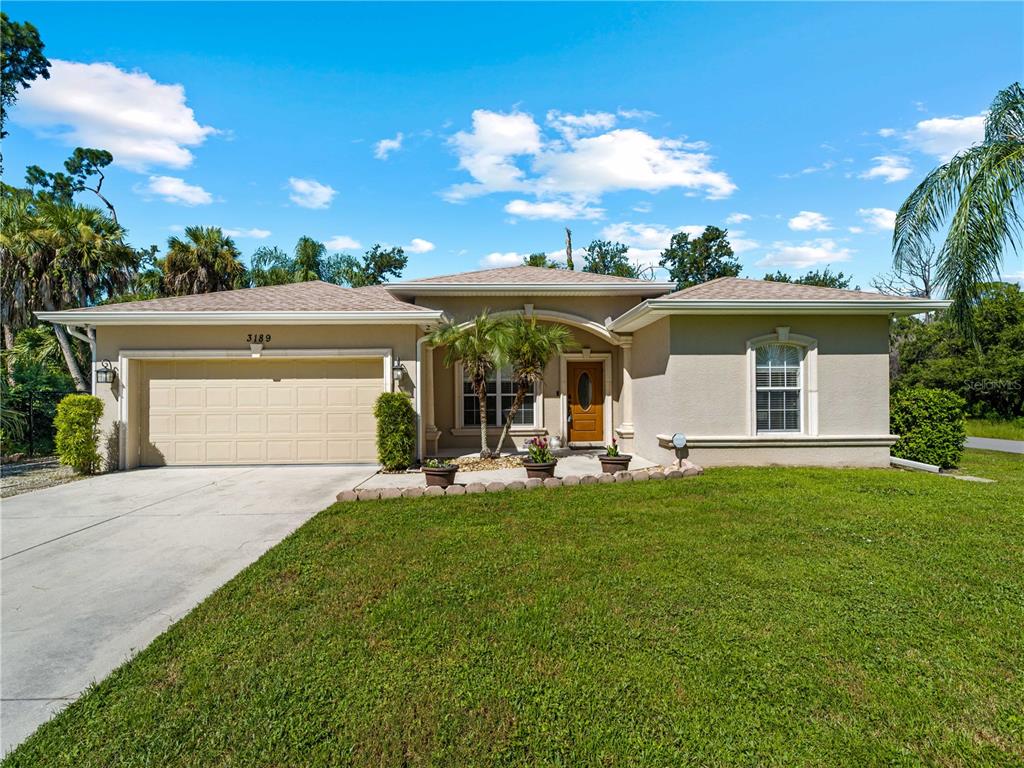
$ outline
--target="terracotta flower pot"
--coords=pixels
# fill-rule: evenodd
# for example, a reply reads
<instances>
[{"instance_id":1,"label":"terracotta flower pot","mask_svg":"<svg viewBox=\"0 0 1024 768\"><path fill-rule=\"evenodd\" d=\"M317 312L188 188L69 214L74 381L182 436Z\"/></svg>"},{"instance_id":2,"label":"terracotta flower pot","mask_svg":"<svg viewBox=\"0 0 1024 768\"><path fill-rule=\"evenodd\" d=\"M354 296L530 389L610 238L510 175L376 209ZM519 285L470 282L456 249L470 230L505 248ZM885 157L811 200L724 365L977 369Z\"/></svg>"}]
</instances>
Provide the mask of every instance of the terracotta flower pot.
<instances>
[{"instance_id":1,"label":"terracotta flower pot","mask_svg":"<svg viewBox=\"0 0 1024 768\"><path fill-rule=\"evenodd\" d=\"M458 467L453 465L448 467L436 468L424 467L422 470L425 476L427 486L434 486L447 487L453 483Z\"/></svg>"},{"instance_id":2,"label":"terracotta flower pot","mask_svg":"<svg viewBox=\"0 0 1024 768\"><path fill-rule=\"evenodd\" d=\"M528 478L537 478L541 479L553 477L557 459L556 461L533 463L535 462L523 461L523 465L527 471Z\"/></svg>"},{"instance_id":3,"label":"terracotta flower pot","mask_svg":"<svg viewBox=\"0 0 1024 768\"><path fill-rule=\"evenodd\" d=\"M599 458L601 464L602 472L610 474L627 469L632 457L631 455L621 455L615 456L601 455Z\"/></svg>"}]
</instances>

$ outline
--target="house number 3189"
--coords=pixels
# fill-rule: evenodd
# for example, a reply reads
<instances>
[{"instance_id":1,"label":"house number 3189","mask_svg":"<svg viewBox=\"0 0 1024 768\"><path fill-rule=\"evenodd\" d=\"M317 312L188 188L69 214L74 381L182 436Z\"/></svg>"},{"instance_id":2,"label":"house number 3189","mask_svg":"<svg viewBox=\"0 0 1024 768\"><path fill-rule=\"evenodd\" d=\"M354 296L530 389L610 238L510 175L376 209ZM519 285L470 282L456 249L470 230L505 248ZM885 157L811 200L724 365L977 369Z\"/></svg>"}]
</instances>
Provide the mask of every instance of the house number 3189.
<instances>
[{"instance_id":1,"label":"house number 3189","mask_svg":"<svg viewBox=\"0 0 1024 768\"><path fill-rule=\"evenodd\" d=\"M255 333L249 333L246 340L249 344L256 343L260 344L265 343L269 343L271 340L271 334Z\"/></svg>"}]
</instances>

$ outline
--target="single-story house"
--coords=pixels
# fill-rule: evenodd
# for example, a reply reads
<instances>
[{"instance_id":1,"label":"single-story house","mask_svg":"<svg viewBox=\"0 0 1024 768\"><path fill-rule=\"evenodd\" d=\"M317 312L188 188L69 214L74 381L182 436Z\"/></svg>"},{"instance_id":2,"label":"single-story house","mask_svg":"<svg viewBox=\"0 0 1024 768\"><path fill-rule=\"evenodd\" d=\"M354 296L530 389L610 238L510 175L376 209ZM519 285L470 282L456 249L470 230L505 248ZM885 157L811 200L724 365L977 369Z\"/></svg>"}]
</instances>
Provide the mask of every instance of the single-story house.
<instances>
[{"instance_id":1,"label":"single-story house","mask_svg":"<svg viewBox=\"0 0 1024 768\"><path fill-rule=\"evenodd\" d=\"M678 455L671 436L684 433L688 458L700 464L886 465L894 436L889 433L889 318L943 308L946 302L737 278L722 278L675 292L672 284L520 265L358 288L311 282L40 313L39 318L63 325L92 343L94 391L105 403L102 427L111 468L164 465L376 462L374 402L380 392L397 389L411 396L418 418L418 455L471 451L479 445L480 410L460 368L444 365L444 350L428 346L428 333L446 317L464 323L486 308L496 315L524 314L571 327L579 348L552 360L543 379L516 418L510 437L518 445L535 435L557 436L569 446L598 446L617 439L625 450L665 464ZM514 391L506 371L498 371L491 385L486 418L494 441Z\"/></svg>"}]
</instances>

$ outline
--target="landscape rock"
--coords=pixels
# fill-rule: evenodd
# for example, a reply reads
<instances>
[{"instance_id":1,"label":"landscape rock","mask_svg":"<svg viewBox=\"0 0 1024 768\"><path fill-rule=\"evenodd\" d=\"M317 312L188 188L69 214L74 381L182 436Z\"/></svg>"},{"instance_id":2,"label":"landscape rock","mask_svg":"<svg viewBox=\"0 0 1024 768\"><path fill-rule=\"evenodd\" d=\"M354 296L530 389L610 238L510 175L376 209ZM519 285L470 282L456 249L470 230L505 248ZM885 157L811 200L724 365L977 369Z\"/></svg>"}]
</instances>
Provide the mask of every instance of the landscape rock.
<instances>
[{"instance_id":1,"label":"landscape rock","mask_svg":"<svg viewBox=\"0 0 1024 768\"><path fill-rule=\"evenodd\" d=\"M453 484L448 486L445 489L445 495L449 496L466 495L466 490L465 486Z\"/></svg>"},{"instance_id":2,"label":"landscape rock","mask_svg":"<svg viewBox=\"0 0 1024 768\"><path fill-rule=\"evenodd\" d=\"M482 483L475 482L469 484L465 486L466 494L472 494L483 493L486 491L486 487Z\"/></svg>"},{"instance_id":3,"label":"landscape rock","mask_svg":"<svg viewBox=\"0 0 1024 768\"><path fill-rule=\"evenodd\" d=\"M389 487L381 490L380 494L380 498L385 499L390 499L397 498L401 497L402 493L402 489L395 487Z\"/></svg>"},{"instance_id":4,"label":"landscape rock","mask_svg":"<svg viewBox=\"0 0 1024 768\"><path fill-rule=\"evenodd\" d=\"M359 501L375 500L380 498L380 489L359 489L356 493Z\"/></svg>"},{"instance_id":5,"label":"landscape rock","mask_svg":"<svg viewBox=\"0 0 1024 768\"><path fill-rule=\"evenodd\" d=\"M580 484L580 478L574 475L570 475L562 478L562 485L567 486L576 486Z\"/></svg>"},{"instance_id":6,"label":"landscape rock","mask_svg":"<svg viewBox=\"0 0 1024 768\"><path fill-rule=\"evenodd\" d=\"M539 488L543 486L543 480L540 478L528 478L524 483L526 489L534 489Z\"/></svg>"},{"instance_id":7,"label":"landscape rock","mask_svg":"<svg viewBox=\"0 0 1024 768\"><path fill-rule=\"evenodd\" d=\"M683 471L676 469L674 469L667 472L665 476L669 479L678 479L684 477Z\"/></svg>"},{"instance_id":8,"label":"landscape rock","mask_svg":"<svg viewBox=\"0 0 1024 768\"><path fill-rule=\"evenodd\" d=\"M632 482L634 478L632 473L627 470L622 470L614 473L615 482Z\"/></svg>"},{"instance_id":9,"label":"landscape rock","mask_svg":"<svg viewBox=\"0 0 1024 768\"><path fill-rule=\"evenodd\" d=\"M645 481L649 479L649 472L645 470L639 470L632 472L633 481Z\"/></svg>"},{"instance_id":10,"label":"landscape rock","mask_svg":"<svg viewBox=\"0 0 1024 768\"><path fill-rule=\"evenodd\" d=\"M593 475L588 475L580 477L580 485L587 485L594 484L598 483L598 477Z\"/></svg>"},{"instance_id":11,"label":"landscape rock","mask_svg":"<svg viewBox=\"0 0 1024 768\"><path fill-rule=\"evenodd\" d=\"M666 477L665 473L656 470L649 472L648 480L664 480Z\"/></svg>"},{"instance_id":12,"label":"landscape rock","mask_svg":"<svg viewBox=\"0 0 1024 768\"><path fill-rule=\"evenodd\" d=\"M423 495L426 496L431 496L431 497L444 495L445 491L444 487L438 486L429 486L424 489Z\"/></svg>"},{"instance_id":13,"label":"landscape rock","mask_svg":"<svg viewBox=\"0 0 1024 768\"><path fill-rule=\"evenodd\" d=\"M543 479L543 484L545 488L554 488L561 487L563 483L562 478L553 477Z\"/></svg>"},{"instance_id":14,"label":"landscape rock","mask_svg":"<svg viewBox=\"0 0 1024 768\"><path fill-rule=\"evenodd\" d=\"M357 500L357 492L353 490L346 490L339 493L336 498L338 502L351 502Z\"/></svg>"},{"instance_id":15,"label":"landscape rock","mask_svg":"<svg viewBox=\"0 0 1024 768\"><path fill-rule=\"evenodd\" d=\"M403 498L419 498L424 495L425 487L417 486L404 489L403 494Z\"/></svg>"},{"instance_id":16,"label":"landscape rock","mask_svg":"<svg viewBox=\"0 0 1024 768\"><path fill-rule=\"evenodd\" d=\"M506 490L516 491L525 489L526 485L524 481L517 481L510 481L506 486Z\"/></svg>"},{"instance_id":17,"label":"landscape rock","mask_svg":"<svg viewBox=\"0 0 1024 768\"><path fill-rule=\"evenodd\" d=\"M486 484L486 492L491 493L503 492L506 488L506 484L502 482L498 481L494 481Z\"/></svg>"},{"instance_id":18,"label":"landscape rock","mask_svg":"<svg viewBox=\"0 0 1024 768\"><path fill-rule=\"evenodd\" d=\"M606 484L615 483L616 479L614 475L605 473L597 477L597 482L601 484Z\"/></svg>"}]
</instances>

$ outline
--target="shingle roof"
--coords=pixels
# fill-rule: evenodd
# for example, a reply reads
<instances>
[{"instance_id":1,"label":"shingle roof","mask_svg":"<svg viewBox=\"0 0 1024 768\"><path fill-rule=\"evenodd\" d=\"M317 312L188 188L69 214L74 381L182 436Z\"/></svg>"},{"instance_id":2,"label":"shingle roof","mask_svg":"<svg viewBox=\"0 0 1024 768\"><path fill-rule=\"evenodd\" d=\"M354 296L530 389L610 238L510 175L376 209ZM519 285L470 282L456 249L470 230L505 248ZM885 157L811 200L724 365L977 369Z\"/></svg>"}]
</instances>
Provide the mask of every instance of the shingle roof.
<instances>
[{"instance_id":1,"label":"shingle roof","mask_svg":"<svg viewBox=\"0 0 1024 768\"><path fill-rule=\"evenodd\" d=\"M884 301L907 302L907 298L876 293L788 283L730 277L723 277L683 289L662 297L663 300L756 301Z\"/></svg>"},{"instance_id":2,"label":"shingle roof","mask_svg":"<svg viewBox=\"0 0 1024 768\"><path fill-rule=\"evenodd\" d=\"M217 292L104 305L71 311L84 314L96 312L282 312L384 312L407 311L411 313L430 312L430 309L405 302L393 296L381 286L350 288L320 281L310 281L301 283Z\"/></svg>"},{"instance_id":3,"label":"shingle roof","mask_svg":"<svg viewBox=\"0 0 1024 768\"><path fill-rule=\"evenodd\" d=\"M578 271L529 266L524 265L480 270L403 281L393 285L404 286L413 286L419 284L454 284L458 285L501 284L515 285L530 284L555 285L609 285L620 284L637 285L650 284L651 281Z\"/></svg>"}]
</instances>

